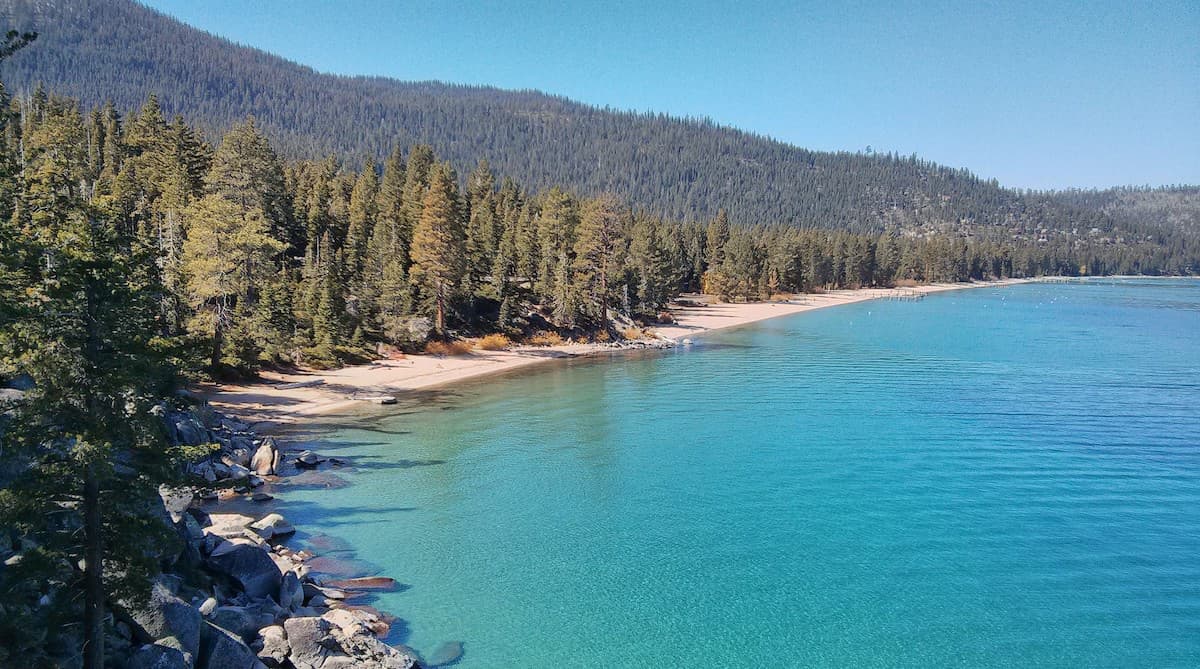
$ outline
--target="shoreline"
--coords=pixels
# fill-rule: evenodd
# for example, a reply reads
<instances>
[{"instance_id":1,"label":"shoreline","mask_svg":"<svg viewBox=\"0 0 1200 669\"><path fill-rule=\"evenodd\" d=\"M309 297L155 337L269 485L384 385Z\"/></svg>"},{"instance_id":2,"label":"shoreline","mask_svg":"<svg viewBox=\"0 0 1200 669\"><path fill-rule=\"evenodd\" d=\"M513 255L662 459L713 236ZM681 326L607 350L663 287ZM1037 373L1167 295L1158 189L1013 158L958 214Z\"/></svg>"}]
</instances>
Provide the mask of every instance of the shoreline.
<instances>
[{"instance_id":1,"label":"shoreline","mask_svg":"<svg viewBox=\"0 0 1200 669\"><path fill-rule=\"evenodd\" d=\"M279 388L263 383L217 386L202 399L220 412L256 424L243 426L249 434L271 435L275 428L298 427L303 419L317 419L364 403L366 393L419 391L477 379L553 360L563 360L655 347L653 343L575 344L543 348L519 347L514 351L493 352L479 351L452 357L422 356L352 367L321 373L274 375L282 385L321 380L318 386ZM387 653L403 666L444 666L425 664L416 651L400 643L390 647L386 641L394 616L374 608L370 601L356 605L333 597L349 598L395 587L392 577L373 573L314 573L308 559L321 556L312 546L291 543L293 528L279 513L287 507L286 499L260 507L251 482L249 491L197 506L208 518L203 536L228 532L234 535L225 541L239 542L244 536L254 537L257 525L280 524L291 530L273 544L259 538L257 547L268 551L284 577L302 584L298 600L307 607L295 607L296 622L283 621L284 634L320 618L352 637L377 652ZM881 299L921 299L927 295L951 291L1045 282L1046 277L982 282L926 285L908 288L843 290L798 296L790 300L742 304L709 303L706 296L684 296L685 304L671 306L678 323L651 328L666 348L717 332L814 310ZM278 446L270 435L253 443L269 444L276 464L261 490L284 492L288 480L307 468L299 464L308 455L314 463L306 467L315 473L342 465L337 459L306 451L306 438L283 434L292 447ZM462 641L451 641L432 654L455 663L465 650ZM275 654L278 630L256 641ZM250 526L257 509L270 512ZM393 385L371 386L388 378Z\"/></svg>"},{"instance_id":2,"label":"shoreline","mask_svg":"<svg viewBox=\"0 0 1200 669\"><path fill-rule=\"evenodd\" d=\"M603 355L624 350L667 348L720 331L809 311L879 299L919 299L929 294L976 288L999 287L1041 281L1044 277L1032 279L1008 279L986 282L930 284L912 287L847 289L799 295L785 301L738 303L710 302L708 296L690 296L690 302L672 305L670 309L677 322L648 328L658 339L612 344L597 343L569 344L547 347L518 346L504 351L474 351L460 356L440 356L417 354L326 371L307 371L291 373L265 372L262 380L249 383L204 384L198 387L199 394L217 410L251 424L257 432L265 433L309 419L337 415L367 403L380 403L380 398L400 396L417 391L430 390L551 361Z\"/></svg>"}]
</instances>

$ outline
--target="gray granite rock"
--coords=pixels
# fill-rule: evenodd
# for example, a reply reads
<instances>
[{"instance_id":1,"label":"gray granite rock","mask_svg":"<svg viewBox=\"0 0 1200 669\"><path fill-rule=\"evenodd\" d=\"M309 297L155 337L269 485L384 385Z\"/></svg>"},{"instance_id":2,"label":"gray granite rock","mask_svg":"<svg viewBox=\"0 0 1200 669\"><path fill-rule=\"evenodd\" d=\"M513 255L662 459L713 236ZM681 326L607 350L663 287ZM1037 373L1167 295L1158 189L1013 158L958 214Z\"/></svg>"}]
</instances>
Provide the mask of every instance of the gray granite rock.
<instances>
[{"instance_id":1,"label":"gray granite rock","mask_svg":"<svg viewBox=\"0 0 1200 669\"><path fill-rule=\"evenodd\" d=\"M291 652L291 648L283 626L273 625L264 628L259 631L261 649L257 650L257 655L263 663L270 667L281 667L285 665Z\"/></svg>"},{"instance_id":2,"label":"gray granite rock","mask_svg":"<svg viewBox=\"0 0 1200 669\"><path fill-rule=\"evenodd\" d=\"M302 586L300 580L294 572L289 571L283 575L278 601L281 607L286 610L297 608L303 605L304 595Z\"/></svg>"},{"instance_id":3,"label":"gray granite rock","mask_svg":"<svg viewBox=\"0 0 1200 669\"><path fill-rule=\"evenodd\" d=\"M268 437L264 439L262 443L254 453L248 465L251 470L257 475L262 476L275 475L277 471L280 456L275 444L274 440Z\"/></svg>"},{"instance_id":4,"label":"gray granite rock","mask_svg":"<svg viewBox=\"0 0 1200 669\"><path fill-rule=\"evenodd\" d=\"M274 615L270 613L265 613L256 608L235 606L222 606L215 609L208 618L209 622L239 636L243 642L249 643L255 638L259 629L274 622Z\"/></svg>"},{"instance_id":5,"label":"gray granite rock","mask_svg":"<svg viewBox=\"0 0 1200 669\"><path fill-rule=\"evenodd\" d=\"M282 575L266 551L256 545L225 542L232 546L226 550L224 543L210 555L206 563L215 571L229 576L239 584L249 597L256 598L278 596Z\"/></svg>"},{"instance_id":6,"label":"gray granite rock","mask_svg":"<svg viewBox=\"0 0 1200 669\"><path fill-rule=\"evenodd\" d=\"M153 644L146 644L139 647L131 654L126 665L128 669L192 669L193 664L191 659L171 643L157 642Z\"/></svg>"},{"instance_id":7,"label":"gray granite rock","mask_svg":"<svg viewBox=\"0 0 1200 669\"><path fill-rule=\"evenodd\" d=\"M198 611L173 593L169 584L160 579L152 585L150 596L146 603L139 605L130 604L123 607L133 624L134 637L142 641L155 641L168 637L175 637L179 641L183 653L195 657L199 643L199 631L201 623L201 615Z\"/></svg>"},{"instance_id":8,"label":"gray granite rock","mask_svg":"<svg viewBox=\"0 0 1200 669\"><path fill-rule=\"evenodd\" d=\"M200 651L196 664L196 669L259 669L265 667L254 652L233 633L218 626L205 622L202 627Z\"/></svg>"},{"instance_id":9,"label":"gray granite rock","mask_svg":"<svg viewBox=\"0 0 1200 669\"><path fill-rule=\"evenodd\" d=\"M261 536L268 539L286 536L295 533L295 528L280 514L276 513L272 513L253 523L249 526Z\"/></svg>"}]
</instances>

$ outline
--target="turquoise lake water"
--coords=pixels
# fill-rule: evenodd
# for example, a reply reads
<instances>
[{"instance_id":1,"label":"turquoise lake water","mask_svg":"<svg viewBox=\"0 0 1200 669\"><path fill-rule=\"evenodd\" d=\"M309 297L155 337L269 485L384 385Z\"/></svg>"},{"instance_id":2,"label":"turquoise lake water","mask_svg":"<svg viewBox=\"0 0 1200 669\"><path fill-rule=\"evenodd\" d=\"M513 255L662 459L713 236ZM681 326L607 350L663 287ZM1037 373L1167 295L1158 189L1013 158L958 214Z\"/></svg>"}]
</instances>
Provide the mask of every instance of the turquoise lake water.
<instances>
[{"instance_id":1,"label":"turquoise lake water","mask_svg":"<svg viewBox=\"0 0 1200 669\"><path fill-rule=\"evenodd\" d=\"M391 575L408 586L374 602L401 617L390 640L409 644L429 658L443 642L462 641L465 652L457 667L821 667L912 666L1200 667L1200 280L1114 280L988 288L939 294L918 302L870 302L796 315L714 335L685 350L561 364L454 388L320 435L312 448L350 463L336 472L347 487L283 490L281 508L327 556L358 560L350 567Z\"/></svg>"}]
</instances>

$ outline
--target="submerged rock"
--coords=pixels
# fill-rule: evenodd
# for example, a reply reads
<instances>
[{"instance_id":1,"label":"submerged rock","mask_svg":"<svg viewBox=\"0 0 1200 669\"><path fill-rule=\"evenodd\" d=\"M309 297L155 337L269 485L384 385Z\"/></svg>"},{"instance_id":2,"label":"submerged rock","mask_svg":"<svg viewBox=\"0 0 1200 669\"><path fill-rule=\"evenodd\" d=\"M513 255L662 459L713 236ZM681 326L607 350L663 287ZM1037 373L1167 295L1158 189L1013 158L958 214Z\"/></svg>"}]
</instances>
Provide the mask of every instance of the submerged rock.
<instances>
[{"instance_id":1,"label":"submerged rock","mask_svg":"<svg viewBox=\"0 0 1200 669\"><path fill-rule=\"evenodd\" d=\"M305 450L296 457L295 464L298 466L304 468L314 468L326 461L326 459L309 450Z\"/></svg>"},{"instance_id":2,"label":"submerged rock","mask_svg":"<svg viewBox=\"0 0 1200 669\"><path fill-rule=\"evenodd\" d=\"M360 578L338 579L324 582L324 586L345 590L391 591L398 588L398 584L394 579L387 577L358 577Z\"/></svg>"},{"instance_id":3,"label":"submerged rock","mask_svg":"<svg viewBox=\"0 0 1200 669\"><path fill-rule=\"evenodd\" d=\"M458 662L462 657L464 653L464 644L460 641L449 641L441 644L427 659L426 664L432 667L442 667L452 665Z\"/></svg>"}]
</instances>

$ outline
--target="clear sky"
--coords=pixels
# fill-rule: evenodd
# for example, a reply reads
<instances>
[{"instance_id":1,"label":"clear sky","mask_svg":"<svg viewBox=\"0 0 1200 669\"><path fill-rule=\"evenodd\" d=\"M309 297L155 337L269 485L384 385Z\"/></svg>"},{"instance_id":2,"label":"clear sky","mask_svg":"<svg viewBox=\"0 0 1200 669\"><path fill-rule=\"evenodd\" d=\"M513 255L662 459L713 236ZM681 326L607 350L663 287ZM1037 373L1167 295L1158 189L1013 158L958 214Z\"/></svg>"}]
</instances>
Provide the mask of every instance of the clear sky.
<instances>
[{"instance_id":1,"label":"clear sky","mask_svg":"<svg viewBox=\"0 0 1200 669\"><path fill-rule=\"evenodd\" d=\"M595 105L705 117L812 149L898 151L973 171L1011 187L1048 188L1200 183L1200 1L946 2L771 2L562 0L486 2L376 0L344 1L149 0L147 4L205 30L328 72L537 89Z\"/></svg>"}]
</instances>

